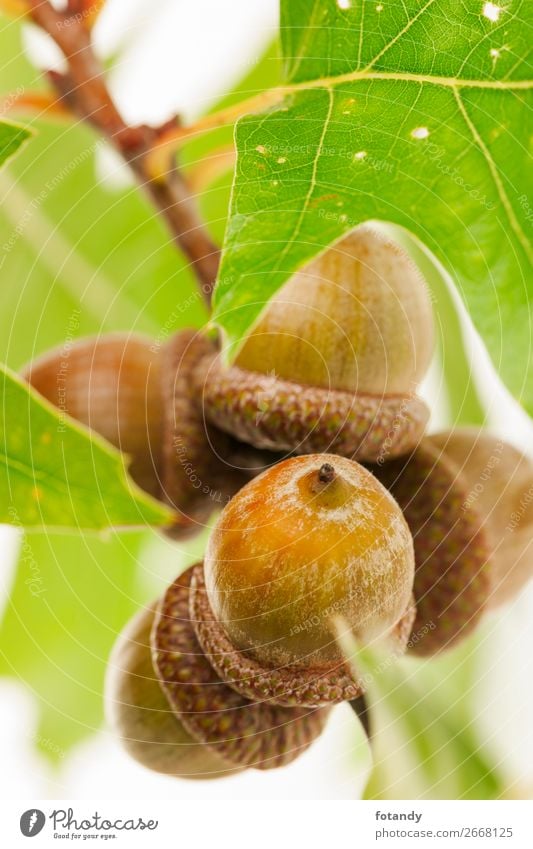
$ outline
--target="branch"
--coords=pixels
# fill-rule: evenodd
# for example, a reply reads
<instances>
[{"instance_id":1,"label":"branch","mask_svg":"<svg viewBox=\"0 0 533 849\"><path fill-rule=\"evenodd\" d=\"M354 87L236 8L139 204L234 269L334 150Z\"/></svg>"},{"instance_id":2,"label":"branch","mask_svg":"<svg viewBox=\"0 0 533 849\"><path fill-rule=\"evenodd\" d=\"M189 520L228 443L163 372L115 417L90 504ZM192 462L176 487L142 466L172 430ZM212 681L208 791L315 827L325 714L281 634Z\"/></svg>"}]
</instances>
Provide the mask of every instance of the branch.
<instances>
[{"instance_id":1,"label":"branch","mask_svg":"<svg viewBox=\"0 0 533 849\"><path fill-rule=\"evenodd\" d=\"M68 66L68 73L49 72L48 77L64 103L79 117L89 123L111 143L129 165L139 182L164 217L174 239L188 258L198 278L205 300L209 305L219 263L219 250L210 237L200 216L190 188L184 176L175 165L173 153L169 152L165 169L155 178L148 168L148 155L161 136L177 125L177 120L158 128L146 126L130 126L123 119L108 91L102 66L93 50L90 31L82 14L72 16L72 11L57 11L45 0L27 0L30 15L34 22L49 35L62 51Z\"/></svg>"},{"instance_id":2,"label":"branch","mask_svg":"<svg viewBox=\"0 0 533 849\"><path fill-rule=\"evenodd\" d=\"M164 173L168 157L175 155L186 141L207 131L234 124L239 118L252 113L260 112L282 100L287 90L282 87L277 87L241 101L217 112L208 114L193 124L185 127L176 125L168 126L162 130L148 157L148 170L155 177Z\"/></svg>"}]
</instances>

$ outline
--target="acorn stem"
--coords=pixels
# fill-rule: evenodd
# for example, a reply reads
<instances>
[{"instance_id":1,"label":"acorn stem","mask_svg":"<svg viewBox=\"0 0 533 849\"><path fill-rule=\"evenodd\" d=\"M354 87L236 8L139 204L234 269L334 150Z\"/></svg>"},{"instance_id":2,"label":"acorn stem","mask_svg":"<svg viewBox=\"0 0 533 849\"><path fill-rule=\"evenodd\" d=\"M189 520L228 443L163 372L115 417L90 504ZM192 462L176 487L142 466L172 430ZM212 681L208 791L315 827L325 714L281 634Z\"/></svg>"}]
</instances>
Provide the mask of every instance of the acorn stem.
<instances>
[{"instance_id":1,"label":"acorn stem","mask_svg":"<svg viewBox=\"0 0 533 849\"><path fill-rule=\"evenodd\" d=\"M370 740L371 736L370 714L368 704L364 694L348 702L350 706L360 721L368 740Z\"/></svg>"},{"instance_id":2,"label":"acorn stem","mask_svg":"<svg viewBox=\"0 0 533 849\"><path fill-rule=\"evenodd\" d=\"M326 484L331 484L336 477L336 473L335 469L332 465L328 463L324 463L320 468L318 472L318 478L321 483Z\"/></svg>"}]
</instances>

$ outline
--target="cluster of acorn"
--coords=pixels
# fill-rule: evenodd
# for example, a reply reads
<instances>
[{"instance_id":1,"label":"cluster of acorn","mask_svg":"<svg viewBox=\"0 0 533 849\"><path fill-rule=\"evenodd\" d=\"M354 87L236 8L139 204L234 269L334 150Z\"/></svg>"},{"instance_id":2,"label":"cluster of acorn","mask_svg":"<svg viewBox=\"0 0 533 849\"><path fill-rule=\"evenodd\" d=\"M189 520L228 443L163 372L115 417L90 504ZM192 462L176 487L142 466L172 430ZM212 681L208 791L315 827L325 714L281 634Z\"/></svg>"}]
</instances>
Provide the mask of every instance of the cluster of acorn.
<instances>
[{"instance_id":1,"label":"cluster of acorn","mask_svg":"<svg viewBox=\"0 0 533 849\"><path fill-rule=\"evenodd\" d=\"M433 349L433 310L424 280L408 257L395 245L368 228L358 228L295 275L271 301L230 367L208 335L184 330L162 346L149 339L116 334L76 343L67 358L53 351L28 366L24 376L43 396L98 432L131 457L130 475L147 491L174 507L177 519L169 533L178 540L199 530L222 501L226 504L212 532L204 560L178 577L156 604L138 614L121 635L110 660L107 693L110 719L131 755L147 766L172 775L211 778L250 767L265 769L292 762L321 733L332 705L362 696L364 683L339 646L343 632L352 634L358 644L378 643L397 655L407 651L429 656L457 643L474 629L487 610L513 597L532 574L529 551L533 530L533 463L514 448L484 433L465 429L425 436L429 410L415 392L429 365Z\"/></svg>"}]
</instances>

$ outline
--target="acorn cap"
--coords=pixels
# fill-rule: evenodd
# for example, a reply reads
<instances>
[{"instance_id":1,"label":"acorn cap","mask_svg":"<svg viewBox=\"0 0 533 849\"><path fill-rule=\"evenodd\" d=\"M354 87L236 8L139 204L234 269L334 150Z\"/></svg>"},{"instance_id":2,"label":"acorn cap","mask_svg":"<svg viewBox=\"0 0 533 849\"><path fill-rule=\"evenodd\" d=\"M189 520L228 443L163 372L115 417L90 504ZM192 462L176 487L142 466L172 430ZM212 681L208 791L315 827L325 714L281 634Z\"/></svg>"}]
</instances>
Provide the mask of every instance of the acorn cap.
<instances>
[{"instance_id":1,"label":"acorn cap","mask_svg":"<svg viewBox=\"0 0 533 849\"><path fill-rule=\"evenodd\" d=\"M182 539L197 532L207 522L214 511L222 508L232 495L252 477L263 470L273 459L238 443L235 439L208 424L202 412L192 378L199 362L216 351L216 347L209 338L193 330L183 330L173 336L163 349L161 369L162 379L163 442L162 487L165 499L182 517L168 532L171 537Z\"/></svg>"},{"instance_id":2,"label":"acorn cap","mask_svg":"<svg viewBox=\"0 0 533 849\"><path fill-rule=\"evenodd\" d=\"M292 275L265 305L257 322L244 339L231 368L217 358L198 375L197 387L203 394L206 418L219 428L259 448L300 453L331 452L362 461L377 461L383 456L396 457L413 450L423 434L430 413L414 392L428 368L432 357L434 338L433 310L428 288L419 270L403 249L376 230L366 226L354 229Z\"/></svg>"},{"instance_id":3,"label":"acorn cap","mask_svg":"<svg viewBox=\"0 0 533 849\"><path fill-rule=\"evenodd\" d=\"M515 448L497 437L474 428L460 428L451 432L441 433L431 437L431 442L455 464L468 486L467 503L474 506L483 514L485 529L489 539L491 550L490 556L493 590L488 603L492 609L513 599L533 576L533 461Z\"/></svg>"},{"instance_id":4,"label":"acorn cap","mask_svg":"<svg viewBox=\"0 0 533 849\"><path fill-rule=\"evenodd\" d=\"M162 410L160 400L160 355L152 340L137 334L114 333L90 338L82 338L60 348L55 348L34 360L21 371L21 375L42 395L60 410L91 428L131 458L129 473L140 487L155 496L159 496L160 485L162 430Z\"/></svg>"},{"instance_id":5,"label":"acorn cap","mask_svg":"<svg viewBox=\"0 0 533 849\"><path fill-rule=\"evenodd\" d=\"M275 768L291 762L321 734L328 715L327 708L281 707L267 703L256 703L244 698L220 680L204 654L197 639L189 610L189 591L192 569L189 569L170 586L160 603L154 624L151 640L154 665L168 701L184 726L195 739L209 745L221 757L233 764L261 769Z\"/></svg>"},{"instance_id":6,"label":"acorn cap","mask_svg":"<svg viewBox=\"0 0 533 849\"><path fill-rule=\"evenodd\" d=\"M271 668L264 667L247 654L235 648L222 626L213 614L205 587L203 564L194 566L191 580L190 603L191 616L194 620L196 636L209 662L220 678L240 694L251 700L266 701L288 707L305 705L310 707L337 703L357 698L365 692L363 680L354 680L353 670L348 661L336 664L327 669L286 666ZM391 633L389 642L394 654L400 655L405 651L415 616L414 602L411 602L404 615Z\"/></svg>"},{"instance_id":7,"label":"acorn cap","mask_svg":"<svg viewBox=\"0 0 533 849\"><path fill-rule=\"evenodd\" d=\"M468 484L456 466L429 438L425 438L409 457L370 468L398 501L413 535L416 566L414 589L417 613L409 643L409 650L419 655L430 655L457 644L475 629L483 614L491 594L490 543L484 526L483 517L475 505L468 505Z\"/></svg>"},{"instance_id":8,"label":"acorn cap","mask_svg":"<svg viewBox=\"0 0 533 849\"><path fill-rule=\"evenodd\" d=\"M196 387L202 398L206 419L223 431L258 448L304 454L330 452L356 460L377 461L383 455L393 457L402 455L413 449L423 435L429 416L428 408L422 400L412 393L400 395L374 395L303 385L276 377L244 370L236 366L225 368L217 356L202 362L196 373Z\"/></svg>"},{"instance_id":9,"label":"acorn cap","mask_svg":"<svg viewBox=\"0 0 533 849\"><path fill-rule=\"evenodd\" d=\"M128 754L147 768L164 774L191 779L206 779L224 777L241 770L224 761L209 747L198 742L190 736L171 709L163 692L152 664L150 638L155 612L155 606L141 610L126 626L115 644L108 664L105 688L106 717Z\"/></svg>"}]
</instances>

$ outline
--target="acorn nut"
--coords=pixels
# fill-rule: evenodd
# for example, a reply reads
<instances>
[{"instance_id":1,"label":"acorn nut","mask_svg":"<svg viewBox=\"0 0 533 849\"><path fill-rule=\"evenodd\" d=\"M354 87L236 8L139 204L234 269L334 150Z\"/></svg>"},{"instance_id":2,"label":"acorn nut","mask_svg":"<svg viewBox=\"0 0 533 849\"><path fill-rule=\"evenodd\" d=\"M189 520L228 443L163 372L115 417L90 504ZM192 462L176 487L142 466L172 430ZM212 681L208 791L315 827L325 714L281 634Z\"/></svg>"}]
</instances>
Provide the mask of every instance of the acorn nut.
<instances>
[{"instance_id":1,"label":"acorn nut","mask_svg":"<svg viewBox=\"0 0 533 849\"><path fill-rule=\"evenodd\" d=\"M366 226L353 231L292 276L268 304L258 322L244 342L231 368L225 365L221 355L214 356L197 370L197 390L202 393L206 418L221 429L260 448L297 453L333 452L362 461L375 461L386 451L391 458L412 451L422 435L428 418L428 409L415 390L428 368L433 350L433 309L425 282L412 260L397 246Z\"/></svg>"}]
</instances>

